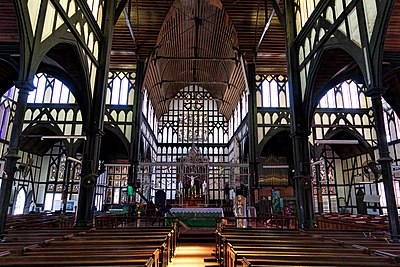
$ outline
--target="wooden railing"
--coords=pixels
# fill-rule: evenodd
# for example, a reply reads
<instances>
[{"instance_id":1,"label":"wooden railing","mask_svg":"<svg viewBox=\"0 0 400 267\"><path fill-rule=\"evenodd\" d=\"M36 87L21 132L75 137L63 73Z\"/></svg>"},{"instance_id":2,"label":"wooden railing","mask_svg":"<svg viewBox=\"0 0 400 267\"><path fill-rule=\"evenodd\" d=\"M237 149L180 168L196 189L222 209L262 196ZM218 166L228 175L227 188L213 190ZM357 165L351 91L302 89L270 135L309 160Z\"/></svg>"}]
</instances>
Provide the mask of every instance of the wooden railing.
<instances>
[{"instance_id":1,"label":"wooden railing","mask_svg":"<svg viewBox=\"0 0 400 267\"><path fill-rule=\"evenodd\" d=\"M171 226L173 221L179 226L186 228L186 222L196 220L200 222L197 226L202 228L201 221L207 221L207 224L202 227L220 227L222 226L237 227L237 217L225 217L205 216L197 214L195 217L191 216L178 216L170 217L148 216L136 216L125 214L107 214L105 213L96 215L94 219L94 226L97 228L107 228L132 227L165 226ZM289 229L298 229L297 217L291 216L269 215L271 216L257 217L245 217L239 218L247 220L247 228L266 228Z\"/></svg>"}]
</instances>

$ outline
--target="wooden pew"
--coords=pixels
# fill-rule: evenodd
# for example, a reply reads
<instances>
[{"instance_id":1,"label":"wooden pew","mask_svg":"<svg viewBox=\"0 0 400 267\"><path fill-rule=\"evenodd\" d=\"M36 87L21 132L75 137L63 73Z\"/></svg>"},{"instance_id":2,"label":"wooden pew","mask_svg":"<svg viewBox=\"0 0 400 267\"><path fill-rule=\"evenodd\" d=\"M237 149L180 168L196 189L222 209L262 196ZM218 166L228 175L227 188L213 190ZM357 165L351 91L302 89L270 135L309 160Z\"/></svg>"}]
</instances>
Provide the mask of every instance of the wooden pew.
<instances>
[{"instance_id":1,"label":"wooden pew","mask_svg":"<svg viewBox=\"0 0 400 267\"><path fill-rule=\"evenodd\" d=\"M158 252L156 251L151 255L139 255L137 256L131 255L80 255L78 256L70 255L62 257L58 256L46 256L42 255L26 256L18 256L0 257L0 265L3 266L119 266L123 265L132 266L138 266L155 267L159 265L155 263L158 256Z\"/></svg>"},{"instance_id":2,"label":"wooden pew","mask_svg":"<svg viewBox=\"0 0 400 267\"><path fill-rule=\"evenodd\" d=\"M176 229L171 227L167 228L159 229L153 227L141 229L135 228L115 229L90 229L86 231L79 231L76 233L68 233L61 238L52 238L39 244L27 246L22 250L23 256L15 255L0 257L0 266L28 266L30 263L38 266L60 265L65 266L97 266L108 265L117 266L122 265L156 267L166 267L168 263L172 258L174 254L176 243ZM82 251L86 251L84 255L80 255Z\"/></svg>"},{"instance_id":3,"label":"wooden pew","mask_svg":"<svg viewBox=\"0 0 400 267\"><path fill-rule=\"evenodd\" d=\"M317 233L324 239L333 239L339 242L341 242L346 246L352 246L352 247L369 251L369 254L373 254L392 258L393 261L400 263L400 243L390 243L386 232L376 232L354 231L349 232L341 230L329 230L325 231L313 230L307 230L306 232L313 235Z\"/></svg>"},{"instance_id":4,"label":"wooden pew","mask_svg":"<svg viewBox=\"0 0 400 267\"><path fill-rule=\"evenodd\" d=\"M149 258L152 257L153 267L166 266L166 264L161 265L162 259L162 252L159 248L153 249L157 246L152 244L152 247L145 250L138 250L134 245L123 251L116 249L112 250L108 249L99 249L86 252L87 247L80 247L79 250L71 250L67 247L63 247L63 250L49 253L45 250L40 251L34 250L24 253L24 256L12 256L0 258L0 266L15 266L20 265L24 266L27 262L38 266L53 265L75 265L79 266L88 264L93 265L104 265L108 264L115 265L113 264L124 265L139 264L142 266L149 262ZM67 263L59 261L61 259L67 259ZM102 263L97 262L101 258ZM82 256L82 251L86 251Z\"/></svg>"},{"instance_id":5,"label":"wooden pew","mask_svg":"<svg viewBox=\"0 0 400 267\"><path fill-rule=\"evenodd\" d=\"M399 259L394 255L388 252L380 253L361 246L357 247L352 246L354 241L369 244L381 244L385 241L381 232L376 236L370 235L366 235L362 232L346 235L342 232L343 240L337 239L338 233L329 231L325 237L323 232L313 233L309 233L306 231L283 232L280 236L280 231L265 231L265 229L237 229L230 229L226 233L223 228L221 233L216 230L216 257L220 264L225 267L233 267L238 265L243 257L248 260L242 260L242 266L292 265L319 266L393 266L399 263Z\"/></svg>"},{"instance_id":6,"label":"wooden pew","mask_svg":"<svg viewBox=\"0 0 400 267\"><path fill-rule=\"evenodd\" d=\"M287 236L302 235L306 234L294 229L284 229L277 231L275 229L255 228L240 228L240 234L248 236ZM227 235L238 234L238 228L234 227L223 227L220 231L216 230L215 233L216 240L215 243L215 251L217 259L222 257L223 245L223 241L222 234Z\"/></svg>"},{"instance_id":7,"label":"wooden pew","mask_svg":"<svg viewBox=\"0 0 400 267\"><path fill-rule=\"evenodd\" d=\"M0 243L0 250L8 250L12 254L20 254L20 252L24 247L31 246L38 246L51 240L62 240L65 235L82 232L80 231L84 230L80 228L67 228L63 229L59 228L51 228L47 229L17 229L7 230L6 235L2 243Z\"/></svg>"},{"instance_id":8,"label":"wooden pew","mask_svg":"<svg viewBox=\"0 0 400 267\"><path fill-rule=\"evenodd\" d=\"M318 228L325 229L361 229L374 231L389 230L388 217L386 216L368 215L352 214L325 213L320 215L316 216L316 221Z\"/></svg>"},{"instance_id":9,"label":"wooden pew","mask_svg":"<svg viewBox=\"0 0 400 267\"><path fill-rule=\"evenodd\" d=\"M395 266L399 266L393 264L381 262L382 261L374 262L345 262L339 259L338 261L330 261L328 262L322 259L313 261L297 259L283 259L279 260L273 259L262 259L264 260L256 259L249 259L245 257L241 261L241 265L237 266L248 267L263 267L280 265L289 266L300 266L304 267L313 266L359 266L357 267L365 266L386 267Z\"/></svg>"},{"instance_id":10,"label":"wooden pew","mask_svg":"<svg viewBox=\"0 0 400 267\"><path fill-rule=\"evenodd\" d=\"M35 228L72 228L74 221L74 214L67 214L53 213L43 212L41 213L34 213L19 215L8 215L6 225L8 229L22 229L26 228L30 229Z\"/></svg>"}]
</instances>

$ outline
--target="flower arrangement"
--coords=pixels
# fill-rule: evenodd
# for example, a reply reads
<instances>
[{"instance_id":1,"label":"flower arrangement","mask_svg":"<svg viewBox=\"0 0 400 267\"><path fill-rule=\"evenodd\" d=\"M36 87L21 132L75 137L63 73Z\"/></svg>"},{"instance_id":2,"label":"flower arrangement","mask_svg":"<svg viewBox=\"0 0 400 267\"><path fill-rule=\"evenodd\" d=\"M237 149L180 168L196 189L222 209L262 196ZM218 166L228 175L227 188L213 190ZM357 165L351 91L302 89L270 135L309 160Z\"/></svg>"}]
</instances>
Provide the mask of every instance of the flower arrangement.
<instances>
[{"instance_id":1,"label":"flower arrangement","mask_svg":"<svg viewBox=\"0 0 400 267\"><path fill-rule=\"evenodd\" d=\"M145 211L145 207L143 203L136 202L135 204L137 212L140 212L141 213Z\"/></svg>"}]
</instances>

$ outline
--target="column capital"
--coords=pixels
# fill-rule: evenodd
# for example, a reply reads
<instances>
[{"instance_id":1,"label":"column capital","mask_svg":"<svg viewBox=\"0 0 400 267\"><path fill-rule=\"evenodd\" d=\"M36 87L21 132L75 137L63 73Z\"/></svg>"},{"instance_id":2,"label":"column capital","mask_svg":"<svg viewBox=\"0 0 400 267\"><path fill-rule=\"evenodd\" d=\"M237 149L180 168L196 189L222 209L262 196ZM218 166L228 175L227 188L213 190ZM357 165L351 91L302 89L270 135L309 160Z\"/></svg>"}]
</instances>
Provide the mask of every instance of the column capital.
<instances>
[{"instance_id":1,"label":"column capital","mask_svg":"<svg viewBox=\"0 0 400 267\"><path fill-rule=\"evenodd\" d=\"M14 151L13 149L9 149L5 155L3 156L7 159L13 160L11 159L17 160L21 158L18 154L18 151Z\"/></svg>"},{"instance_id":2,"label":"column capital","mask_svg":"<svg viewBox=\"0 0 400 267\"><path fill-rule=\"evenodd\" d=\"M389 88L381 87L371 87L366 91L365 95L372 98L379 98L384 94L385 94L388 89Z\"/></svg>"},{"instance_id":3,"label":"column capital","mask_svg":"<svg viewBox=\"0 0 400 267\"><path fill-rule=\"evenodd\" d=\"M28 80L24 81L15 81L13 82L16 87L22 91L26 91L27 92L32 91L36 89L37 88L33 85L31 80Z\"/></svg>"},{"instance_id":4,"label":"column capital","mask_svg":"<svg viewBox=\"0 0 400 267\"><path fill-rule=\"evenodd\" d=\"M377 158L377 162L380 164L385 163L392 163L393 161L393 159L389 156L387 157L382 157L378 159Z\"/></svg>"}]
</instances>

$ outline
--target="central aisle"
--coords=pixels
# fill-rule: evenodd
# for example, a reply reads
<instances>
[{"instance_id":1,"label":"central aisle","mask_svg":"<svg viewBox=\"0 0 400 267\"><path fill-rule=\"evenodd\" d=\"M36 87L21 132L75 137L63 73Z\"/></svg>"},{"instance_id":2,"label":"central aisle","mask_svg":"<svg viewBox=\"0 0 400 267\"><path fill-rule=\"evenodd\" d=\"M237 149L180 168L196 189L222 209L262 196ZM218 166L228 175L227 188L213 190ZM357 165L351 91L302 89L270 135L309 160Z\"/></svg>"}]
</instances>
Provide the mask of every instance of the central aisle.
<instances>
[{"instance_id":1,"label":"central aisle","mask_svg":"<svg viewBox=\"0 0 400 267\"><path fill-rule=\"evenodd\" d=\"M215 244L201 243L197 244L189 243L183 243L177 247L175 252L175 256L172 261L168 266L171 267L197 267L214 266L218 266L211 263L205 263L204 260L206 258L211 258L212 253L215 248Z\"/></svg>"}]
</instances>

